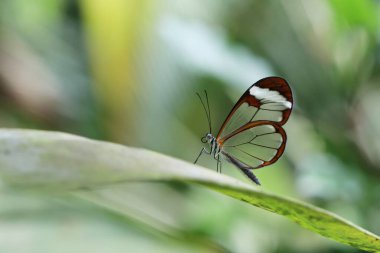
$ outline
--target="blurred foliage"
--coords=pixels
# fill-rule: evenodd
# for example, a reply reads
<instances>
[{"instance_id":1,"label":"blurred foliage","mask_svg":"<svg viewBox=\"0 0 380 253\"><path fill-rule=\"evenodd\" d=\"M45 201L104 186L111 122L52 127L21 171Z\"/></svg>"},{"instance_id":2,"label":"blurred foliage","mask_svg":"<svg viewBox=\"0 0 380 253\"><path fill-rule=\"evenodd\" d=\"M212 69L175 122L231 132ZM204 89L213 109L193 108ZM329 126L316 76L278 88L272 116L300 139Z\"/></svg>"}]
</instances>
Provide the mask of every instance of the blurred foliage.
<instances>
[{"instance_id":1,"label":"blurred foliage","mask_svg":"<svg viewBox=\"0 0 380 253\"><path fill-rule=\"evenodd\" d=\"M374 0L296 0L191 1L187 0L125 1L1 0L0 5L0 121L1 127L15 127L59 130L155 150L192 161L201 147L199 139L207 130L206 120L194 92L207 89L210 95L214 129L218 127L234 103L250 84L267 75L280 75L289 81L295 94L295 109L287 125L288 143L285 155L277 164L257 171L265 189L302 199L337 213L375 233L380 235L380 113L379 2ZM148 224L124 214L111 213L99 207L67 197L42 196L2 190L0 251L9 252L79 252L85 250L104 253L104 245L113 251L158 252L359 252L303 230L275 215L251 208L215 194L183 185L159 185L144 190L156 193L139 198L136 190L136 204L146 205L151 216L178 210L187 214L179 226L191 236L202 236L209 246L173 239ZM224 172L245 180L232 166L224 165ZM176 195L174 206L157 200L171 196L168 192ZM212 159L203 158L200 163L214 169L215 165Z\"/></svg>"}]
</instances>

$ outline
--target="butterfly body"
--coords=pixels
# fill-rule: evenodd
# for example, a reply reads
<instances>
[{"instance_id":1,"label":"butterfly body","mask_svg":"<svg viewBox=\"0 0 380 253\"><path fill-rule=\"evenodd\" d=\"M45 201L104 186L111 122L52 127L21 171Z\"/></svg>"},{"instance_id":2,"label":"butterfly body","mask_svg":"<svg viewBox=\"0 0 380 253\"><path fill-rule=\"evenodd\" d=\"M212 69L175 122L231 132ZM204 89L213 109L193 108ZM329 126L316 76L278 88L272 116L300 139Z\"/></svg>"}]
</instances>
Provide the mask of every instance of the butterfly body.
<instances>
[{"instance_id":1,"label":"butterfly body","mask_svg":"<svg viewBox=\"0 0 380 253\"><path fill-rule=\"evenodd\" d=\"M210 153L216 160L218 156L219 156L221 151L219 143L218 143L216 138L210 133L209 132L206 136L207 139L210 146Z\"/></svg>"},{"instance_id":2,"label":"butterfly body","mask_svg":"<svg viewBox=\"0 0 380 253\"><path fill-rule=\"evenodd\" d=\"M201 139L203 143L209 143L210 150L203 148L197 158L195 164L203 153L212 155L217 161L217 171L221 170L221 158L223 158L237 167L256 184L260 184L257 178L250 170L261 168L277 161L283 153L285 148L287 137L285 131L282 127L287 121L290 115L293 105L293 100L291 90L289 86L285 80L279 77L269 77L260 80L254 84L245 92L232 109L215 138L211 133L211 120L207 94L206 92L207 107L203 102L199 94L198 94L207 115L210 131Z\"/></svg>"},{"instance_id":3,"label":"butterfly body","mask_svg":"<svg viewBox=\"0 0 380 253\"><path fill-rule=\"evenodd\" d=\"M205 153L210 155L212 156L217 160L221 153L221 150L220 145L217 140L211 133L208 133L200 140L204 143L208 143L210 147L210 150L208 150L204 148L201 151L199 155L194 163L196 163L201 154Z\"/></svg>"}]
</instances>

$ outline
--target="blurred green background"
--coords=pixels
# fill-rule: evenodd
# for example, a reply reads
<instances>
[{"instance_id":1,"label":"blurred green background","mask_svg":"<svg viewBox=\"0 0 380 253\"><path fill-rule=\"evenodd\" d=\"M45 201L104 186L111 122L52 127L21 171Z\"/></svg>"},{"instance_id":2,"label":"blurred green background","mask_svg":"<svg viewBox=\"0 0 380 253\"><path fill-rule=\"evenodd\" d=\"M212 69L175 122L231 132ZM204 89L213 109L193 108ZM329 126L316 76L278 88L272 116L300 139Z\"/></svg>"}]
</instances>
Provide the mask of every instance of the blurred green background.
<instances>
[{"instance_id":1,"label":"blurred green background","mask_svg":"<svg viewBox=\"0 0 380 253\"><path fill-rule=\"evenodd\" d=\"M295 108L287 125L288 143L284 156L275 165L256 171L265 190L303 200L334 212L375 233L380 234L380 44L379 0L241 0L237 1L159 0L154 1L120 0L107 1L97 0L0 0L0 127L56 130L153 150L192 162L201 148L200 138L208 129L203 110L195 92L207 89L210 98L213 126L217 129L241 94L258 79L272 75L284 77L291 84L295 97ZM108 187L86 197L86 192L80 193L81 198L6 188L0 181L0 252L256 252L260 253L313 252L361 252L322 237L300 227L286 219L202 188L181 184L162 184L140 183ZM235 168L225 164L222 172L248 182ZM200 159L200 165L216 169L215 160L205 156Z\"/></svg>"}]
</instances>

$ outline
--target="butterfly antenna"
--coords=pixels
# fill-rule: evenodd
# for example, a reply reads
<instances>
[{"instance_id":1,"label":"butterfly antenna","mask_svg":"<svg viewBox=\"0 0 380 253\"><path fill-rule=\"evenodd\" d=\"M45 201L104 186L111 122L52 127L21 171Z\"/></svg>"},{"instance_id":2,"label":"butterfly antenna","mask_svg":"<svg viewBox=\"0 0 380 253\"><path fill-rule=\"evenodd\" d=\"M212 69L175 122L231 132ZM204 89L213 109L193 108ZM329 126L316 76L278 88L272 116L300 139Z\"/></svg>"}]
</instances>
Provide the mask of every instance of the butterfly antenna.
<instances>
[{"instance_id":1,"label":"butterfly antenna","mask_svg":"<svg viewBox=\"0 0 380 253\"><path fill-rule=\"evenodd\" d=\"M207 119L209 126L210 132L211 134L211 125L209 113L208 114L207 108L200 95L197 91L196 94L200 100L204 109Z\"/></svg>"},{"instance_id":2,"label":"butterfly antenna","mask_svg":"<svg viewBox=\"0 0 380 253\"><path fill-rule=\"evenodd\" d=\"M211 113L209 103L208 95L206 90L204 90L205 95L207 104L208 112L209 128L211 134L212 132L211 117Z\"/></svg>"}]
</instances>

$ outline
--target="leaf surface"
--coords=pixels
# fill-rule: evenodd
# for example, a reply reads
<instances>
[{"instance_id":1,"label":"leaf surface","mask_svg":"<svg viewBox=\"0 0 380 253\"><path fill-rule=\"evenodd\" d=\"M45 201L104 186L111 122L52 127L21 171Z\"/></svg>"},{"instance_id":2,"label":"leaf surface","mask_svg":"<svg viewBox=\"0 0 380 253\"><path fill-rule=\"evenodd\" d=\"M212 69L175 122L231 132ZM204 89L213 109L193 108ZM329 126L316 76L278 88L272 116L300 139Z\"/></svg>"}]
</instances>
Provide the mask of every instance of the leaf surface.
<instances>
[{"instance_id":1,"label":"leaf surface","mask_svg":"<svg viewBox=\"0 0 380 253\"><path fill-rule=\"evenodd\" d=\"M64 133L32 130L2 129L0 133L0 176L3 182L13 187L19 187L30 189L56 191L74 191L84 189L91 189L117 183L125 183L139 181L178 181L201 185L252 205L286 217L303 227L326 237L354 247L372 252L380 252L380 237L330 212L306 203L263 191L254 186L239 181L235 179L171 157L147 150L127 147L121 145L98 141Z\"/></svg>"}]
</instances>

